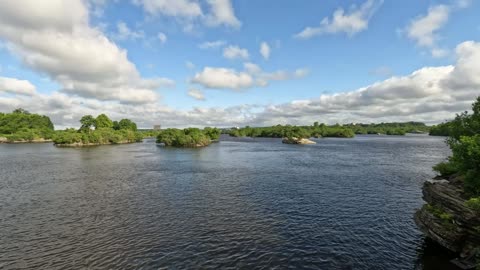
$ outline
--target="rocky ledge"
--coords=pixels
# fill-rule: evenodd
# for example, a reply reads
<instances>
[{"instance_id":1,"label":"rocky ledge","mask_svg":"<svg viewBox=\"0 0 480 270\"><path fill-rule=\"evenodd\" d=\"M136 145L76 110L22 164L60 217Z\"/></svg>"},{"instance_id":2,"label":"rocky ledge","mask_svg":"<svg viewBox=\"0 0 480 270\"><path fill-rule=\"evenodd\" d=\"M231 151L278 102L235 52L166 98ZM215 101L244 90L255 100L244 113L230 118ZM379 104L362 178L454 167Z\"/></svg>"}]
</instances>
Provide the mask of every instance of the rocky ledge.
<instances>
[{"instance_id":1,"label":"rocky ledge","mask_svg":"<svg viewBox=\"0 0 480 270\"><path fill-rule=\"evenodd\" d=\"M282 143L289 144L316 144L316 142L310 140L305 138L299 138L293 137L291 138L283 138Z\"/></svg>"},{"instance_id":2,"label":"rocky ledge","mask_svg":"<svg viewBox=\"0 0 480 270\"><path fill-rule=\"evenodd\" d=\"M430 180L426 182L423 187L423 198L428 203L415 213L415 221L420 230L427 236L444 247L460 255L460 258L454 262L463 269L474 269L480 252L480 214L465 206L466 199L460 181L454 177L448 180Z\"/></svg>"}]
</instances>

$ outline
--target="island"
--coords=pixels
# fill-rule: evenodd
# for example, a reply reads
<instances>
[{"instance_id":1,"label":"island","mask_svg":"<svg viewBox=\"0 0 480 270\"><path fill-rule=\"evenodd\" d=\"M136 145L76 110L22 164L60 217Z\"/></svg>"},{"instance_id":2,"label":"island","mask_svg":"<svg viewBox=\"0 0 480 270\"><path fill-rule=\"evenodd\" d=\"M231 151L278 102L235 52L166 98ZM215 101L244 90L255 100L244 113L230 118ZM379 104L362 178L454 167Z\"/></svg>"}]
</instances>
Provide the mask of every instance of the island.
<instances>
[{"instance_id":1,"label":"island","mask_svg":"<svg viewBox=\"0 0 480 270\"><path fill-rule=\"evenodd\" d=\"M171 128L160 131L157 137L157 143L167 146L187 148L195 148L204 147L209 145L213 142L218 141L221 133L220 129L207 127L202 130L197 128L193 128L177 129Z\"/></svg>"},{"instance_id":2,"label":"island","mask_svg":"<svg viewBox=\"0 0 480 270\"><path fill-rule=\"evenodd\" d=\"M114 144L123 144L143 141L143 134L137 131L137 125L129 119L123 119L119 121L112 121L106 114L100 114L95 118L90 115L83 116L80 120L81 127L78 129L70 128L60 131L56 131L53 137L54 144L58 147L77 147L92 146Z\"/></svg>"},{"instance_id":3,"label":"island","mask_svg":"<svg viewBox=\"0 0 480 270\"><path fill-rule=\"evenodd\" d=\"M452 121L438 125L432 129L431 133L438 135L448 135L447 142L452 151L452 155L444 162L438 164L433 168L439 175L434 179L425 182L423 189L423 197L426 203L415 215L415 222L425 235L451 251L457 253L460 257L453 262L462 269L480 269L480 96L472 106L472 114L465 112L458 115Z\"/></svg>"},{"instance_id":4,"label":"island","mask_svg":"<svg viewBox=\"0 0 480 270\"><path fill-rule=\"evenodd\" d=\"M30 113L26 110L19 108L10 113L0 113L0 143L28 143L47 142L51 142L54 135L54 125L48 116Z\"/></svg>"}]
</instances>

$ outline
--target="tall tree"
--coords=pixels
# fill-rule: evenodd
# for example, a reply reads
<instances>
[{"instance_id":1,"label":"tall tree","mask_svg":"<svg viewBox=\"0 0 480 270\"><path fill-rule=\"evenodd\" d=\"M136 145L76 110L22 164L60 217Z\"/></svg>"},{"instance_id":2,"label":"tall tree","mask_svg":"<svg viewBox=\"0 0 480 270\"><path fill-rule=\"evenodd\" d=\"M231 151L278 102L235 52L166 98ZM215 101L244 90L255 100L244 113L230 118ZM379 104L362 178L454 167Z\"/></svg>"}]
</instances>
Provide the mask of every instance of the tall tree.
<instances>
[{"instance_id":1,"label":"tall tree","mask_svg":"<svg viewBox=\"0 0 480 270\"><path fill-rule=\"evenodd\" d=\"M106 115L104 114L100 114L95 120L94 127L95 125L95 129L104 128L113 128L113 123L111 119Z\"/></svg>"}]
</instances>

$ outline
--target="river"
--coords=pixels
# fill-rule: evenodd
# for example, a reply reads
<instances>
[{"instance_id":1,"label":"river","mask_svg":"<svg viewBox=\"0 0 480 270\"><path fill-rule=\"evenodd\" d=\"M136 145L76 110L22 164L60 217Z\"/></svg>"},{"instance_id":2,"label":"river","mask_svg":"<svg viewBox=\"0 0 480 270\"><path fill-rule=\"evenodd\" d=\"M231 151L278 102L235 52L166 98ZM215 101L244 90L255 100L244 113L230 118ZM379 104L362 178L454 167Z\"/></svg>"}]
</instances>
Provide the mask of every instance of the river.
<instances>
[{"instance_id":1,"label":"river","mask_svg":"<svg viewBox=\"0 0 480 270\"><path fill-rule=\"evenodd\" d=\"M425 239L414 224L413 213L423 204L421 191L422 183L433 176L432 165L444 160L449 153L443 137L413 136L358 136L353 139L316 139L317 145L285 145L278 139L242 139L223 137L221 141L203 149L179 149L157 146L152 139L136 144L75 149L55 147L49 144L0 145L0 269L150 269L261 268L344 269L455 269L448 265L449 255Z\"/></svg>"}]
</instances>

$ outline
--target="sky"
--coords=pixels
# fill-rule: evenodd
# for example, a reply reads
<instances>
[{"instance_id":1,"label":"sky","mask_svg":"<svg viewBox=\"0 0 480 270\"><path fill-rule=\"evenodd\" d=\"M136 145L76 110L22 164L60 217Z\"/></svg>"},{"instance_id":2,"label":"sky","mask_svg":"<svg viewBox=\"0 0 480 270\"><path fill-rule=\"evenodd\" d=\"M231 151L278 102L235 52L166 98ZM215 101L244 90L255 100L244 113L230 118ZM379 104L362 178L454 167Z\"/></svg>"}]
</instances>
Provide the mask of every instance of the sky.
<instances>
[{"instance_id":1,"label":"sky","mask_svg":"<svg viewBox=\"0 0 480 270\"><path fill-rule=\"evenodd\" d=\"M453 118L455 114L469 109L480 93L480 0L345 0L341 1L325 0L284 1L206 0L1 0L0 5L0 112L8 112L20 107L32 112L48 115L57 128L78 127L81 116L105 113L115 120L130 118L144 129L160 123L162 127L213 126L263 126L280 124L309 125L316 121L327 124L417 121L433 124Z\"/></svg>"}]
</instances>

